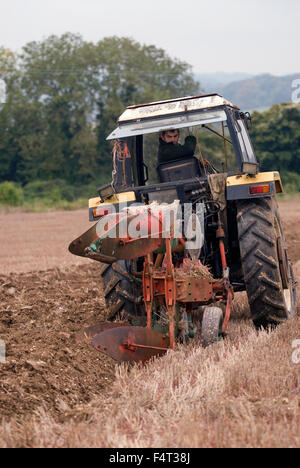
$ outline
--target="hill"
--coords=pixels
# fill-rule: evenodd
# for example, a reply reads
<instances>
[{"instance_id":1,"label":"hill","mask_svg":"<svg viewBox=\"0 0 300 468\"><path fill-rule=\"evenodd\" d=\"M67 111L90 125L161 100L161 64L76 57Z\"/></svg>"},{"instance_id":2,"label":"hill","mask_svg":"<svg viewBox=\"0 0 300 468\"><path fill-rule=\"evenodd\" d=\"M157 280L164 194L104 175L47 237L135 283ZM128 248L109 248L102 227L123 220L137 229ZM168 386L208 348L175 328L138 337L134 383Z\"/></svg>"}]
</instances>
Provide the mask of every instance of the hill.
<instances>
[{"instance_id":1,"label":"hill","mask_svg":"<svg viewBox=\"0 0 300 468\"><path fill-rule=\"evenodd\" d=\"M269 74L253 76L240 80L235 80L230 83L225 81L221 81L223 74L220 75L220 80L218 85L217 78L212 76L211 86L208 81L201 81L200 75L196 75L205 91L211 92L214 91L224 96L242 109L246 111L258 110L262 111L267 109L275 104L280 104L283 102L291 102L293 89L292 86L293 81L300 78L299 72L298 74L282 76L274 76Z\"/></svg>"},{"instance_id":2,"label":"hill","mask_svg":"<svg viewBox=\"0 0 300 468\"><path fill-rule=\"evenodd\" d=\"M292 85L293 81L300 78L300 73L291 75L279 76L274 76L270 74L265 74L253 76L245 74L237 74L216 73L214 74L196 74L195 77L200 83L203 90L207 92L217 92L239 106L243 110L248 111L257 110L261 111L269 108L273 105L285 102L291 102L292 98L291 96L293 91ZM231 77L231 82L228 81Z\"/></svg>"},{"instance_id":3,"label":"hill","mask_svg":"<svg viewBox=\"0 0 300 468\"><path fill-rule=\"evenodd\" d=\"M236 73L217 72L213 73L196 73L194 76L195 79L200 82L201 89L207 92L215 92L217 88L221 88L234 82L237 82L254 77L254 74L244 73Z\"/></svg>"},{"instance_id":4,"label":"hill","mask_svg":"<svg viewBox=\"0 0 300 468\"><path fill-rule=\"evenodd\" d=\"M299 74L289 75L280 77L267 74L257 76L244 80L228 84L221 89L221 93L229 99L236 103L244 110L263 110L270 107L275 104L279 104L285 102L291 102L292 98L291 96L293 90L292 85L293 81L299 78Z\"/></svg>"}]
</instances>

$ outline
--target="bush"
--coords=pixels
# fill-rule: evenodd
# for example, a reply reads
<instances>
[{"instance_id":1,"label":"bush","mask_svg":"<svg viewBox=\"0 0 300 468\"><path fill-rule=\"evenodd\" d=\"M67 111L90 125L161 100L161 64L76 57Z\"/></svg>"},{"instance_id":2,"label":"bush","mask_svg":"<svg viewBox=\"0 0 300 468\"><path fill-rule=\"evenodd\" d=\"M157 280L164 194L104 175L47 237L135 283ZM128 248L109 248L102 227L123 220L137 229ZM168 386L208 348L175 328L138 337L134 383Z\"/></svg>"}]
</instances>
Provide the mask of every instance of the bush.
<instances>
[{"instance_id":1,"label":"bush","mask_svg":"<svg viewBox=\"0 0 300 468\"><path fill-rule=\"evenodd\" d=\"M22 188L13 182L12 182L7 181L0 184L0 204L2 205L13 206L20 206L22 205L24 200Z\"/></svg>"},{"instance_id":2,"label":"bush","mask_svg":"<svg viewBox=\"0 0 300 468\"><path fill-rule=\"evenodd\" d=\"M293 172L283 172L281 175L282 178L284 191L288 193L299 193L300 191L300 174Z\"/></svg>"},{"instance_id":3,"label":"bush","mask_svg":"<svg viewBox=\"0 0 300 468\"><path fill-rule=\"evenodd\" d=\"M49 209L66 210L78 209L87 206L88 199L97 196L97 190L98 185L95 182L88 185L71 185L61 179L54 179L48 181L38 180L28 183L24 188L24 204L26 208L31 211L38 211L38 212Z\"/></svg>"},{"instance_id":4,"label":"bush","mask_svg":"<svg viewBox=\"0 0 300 468\"><path fill-rule=\"evenodd\" d=\"M87 200L90 198L97 197L98 195L97 189L102 185L106 182L103 183L103 184L95 182L92 182L92 183L85 185L76 186L75 189L76 199L83 198ZM108 179L107 182L109 181Z\"/></svg>"},{"instance_id":5,"label":"bush","mask_svg":"<svg viewBox=\"0 0 300 468\"><path fill-rule=\"evenodd\" d=\"M51 181L39 180L28 183L23 189L16 183L7 181L0 184L0 206L14 207L21 206L28 211L38 212L46 210L68 210L79 209L87 206L89 198L97 197L97 189L100 184L96 182L84 185L70 185L61 179L49 180Z\"/></svg>"},{"instance_id":6,"label":"bush","mask_svg":"<svg viewBox=\"0 0 300 468\"><path fill-rule=\"evenodd\" d=\"M74 188L61 179L55 179L47 181L38 180L28 183L24 188L24 195L26 201L33 201L37 199L43 200L49 205L55 204L63 200L70 202L74 201L76 197Z\"/></svg>"}]
</instances>

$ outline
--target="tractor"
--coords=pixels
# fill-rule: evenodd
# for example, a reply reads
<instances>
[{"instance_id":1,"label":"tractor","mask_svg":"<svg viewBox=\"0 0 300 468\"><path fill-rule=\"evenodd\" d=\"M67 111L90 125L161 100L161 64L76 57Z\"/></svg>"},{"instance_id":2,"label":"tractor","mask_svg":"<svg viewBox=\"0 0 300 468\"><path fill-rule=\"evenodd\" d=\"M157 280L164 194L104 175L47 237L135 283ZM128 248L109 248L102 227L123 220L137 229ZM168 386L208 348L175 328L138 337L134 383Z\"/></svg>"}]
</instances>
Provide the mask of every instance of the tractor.
<instances>
[{"instance_id":1,"label":"tractor","mask_svg":"<svg viewBox=\"0 0 300 468\"><path fill-rule=\"evenodd\" d=\"M296 309L296 285L292 266L288 254L282 225L275 196L283 191L279 172L261 172L249 134L252 117L218 94L208 94L185 97L127 107L118 120L117 127L106 139L114 142L112 153L113 164L112 181L98 189L98 197L89 200L89 218L93 226L69 245L70 253L102 263L100 272L106 303L106 321L85 329L85 335L97 350L119 361L146 361L154 356L159 356L174 348L177 342L185 343L197 336L204 348L219 341L225 336L230 317L233 298L236 292L246 291L254 327L272 328L293 316ZM176 131L193 138L195 145L194 154L185 154L163 161L157 160L157 145L161 134Z\"/></svg>"}]
</instances>

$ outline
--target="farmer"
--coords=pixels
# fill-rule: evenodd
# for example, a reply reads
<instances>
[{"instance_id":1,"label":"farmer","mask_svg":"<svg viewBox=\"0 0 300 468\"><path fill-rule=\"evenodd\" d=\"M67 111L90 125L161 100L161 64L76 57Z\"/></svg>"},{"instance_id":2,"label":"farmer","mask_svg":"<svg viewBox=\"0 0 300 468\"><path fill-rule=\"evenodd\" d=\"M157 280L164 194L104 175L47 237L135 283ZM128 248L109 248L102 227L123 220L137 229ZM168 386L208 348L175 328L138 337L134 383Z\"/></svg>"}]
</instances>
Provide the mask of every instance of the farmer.
<instances>
[{"instance_id":1,"label":"farmer","mask_svg":"<svg viewBox=\"0 0 300 468\"><path fill-rule=\"evenodd\" d=\"M190 135L186 137L184 145L179 144L179 129L173 130L168 130L160 132L158 155L158 162L159 164L186 157L190 157L194 155L195 150L196 146L196 138Z\"/></svg>"}]
</instances>

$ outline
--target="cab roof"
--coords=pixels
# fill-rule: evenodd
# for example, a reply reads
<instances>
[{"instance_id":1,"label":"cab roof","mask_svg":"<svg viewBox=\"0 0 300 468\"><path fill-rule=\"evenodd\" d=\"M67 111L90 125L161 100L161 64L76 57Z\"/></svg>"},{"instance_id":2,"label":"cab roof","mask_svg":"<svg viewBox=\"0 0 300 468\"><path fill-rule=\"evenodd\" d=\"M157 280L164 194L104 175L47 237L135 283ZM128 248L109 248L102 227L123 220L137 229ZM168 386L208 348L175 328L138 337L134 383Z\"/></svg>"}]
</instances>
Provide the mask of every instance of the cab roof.
<instances>
[{"instance_id":1,"label":"cab roof","mask_svg":"<svg viewBox=\"0 0 300 468\"><path fill-rule=\"evenodd\" d=\"M118 126L107 138L107 140L122 138L144 134L158 132L167 129L176 129L210 123L225 121L226 117L224 107L239 108L218 94L205 94L161 101L127 107L118 120Z\"/></svg>"},{"instance_id":2,"label":"cab roof","mask_svg":"<svg viewBox=\"0 0 300 468\"><path fill-rule=\"evenodd\" d=\"M118 120L118 123L124 123L129 121L147 118L151 118L189 112L223 106L229 106L237 109L239 108L220 95L215 93L213 94L208 94L198 95L167 100L138 105L130 106L122 113Z\"/></svg>"}]
</instances>

